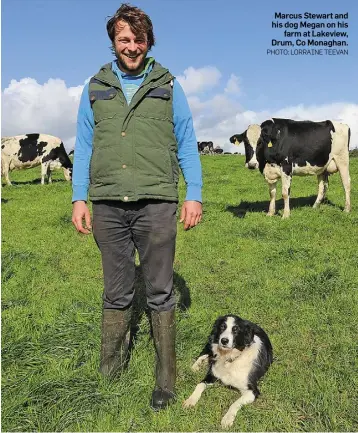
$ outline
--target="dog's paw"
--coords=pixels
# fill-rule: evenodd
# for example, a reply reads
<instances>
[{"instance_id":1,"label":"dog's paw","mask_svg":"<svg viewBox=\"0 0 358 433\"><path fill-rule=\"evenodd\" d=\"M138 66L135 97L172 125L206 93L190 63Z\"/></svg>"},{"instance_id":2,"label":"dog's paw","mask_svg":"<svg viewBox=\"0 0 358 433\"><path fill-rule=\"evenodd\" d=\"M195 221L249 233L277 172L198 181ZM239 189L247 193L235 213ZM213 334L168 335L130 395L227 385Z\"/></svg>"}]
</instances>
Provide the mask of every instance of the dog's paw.
<instances>
[{"instance_id":1,"label":"dog's paw","mask_svg":"<svg viewBox=\"0 0 358 433\"><path fill-rule=\"evenodd\" d=\"M195 372L199 371L203 364L207 364L208 362L208 355L201 355L191 367L191 369Z\"/></svg>"},{"instance_id":2,"label":"dog's paw","mask_svg":"<svg viewBox=\"0 0 358 433\"><path fill-rule=\"evenodd\" d=\"M192 371L196 372L200 370L201 365L201 361L197 360L191 367Z\"/></svg>"},{"instance_id":3,"label":"dog's paw","mask_svg":"<svg viewBox=\"0 0 358 433\"><path fill-rule=\"evenodd\" d=\"M232 426L234 422L236 415L233 413L229 411L228 411L223 418L222 417L221 424L222 428L227 428Z\"/></svg>"},{"instance_id":4,"label":"dog's paw","mask_svg":"<svg viewBox=\"0 0 358 433\"><path fill-rule=\"evenodd\" d=\"M183 408L187 408L194 407L196 405L197 401L193 396L190 396L188 399L183 402L182 406Z\"/></svg>"}]
</instances>

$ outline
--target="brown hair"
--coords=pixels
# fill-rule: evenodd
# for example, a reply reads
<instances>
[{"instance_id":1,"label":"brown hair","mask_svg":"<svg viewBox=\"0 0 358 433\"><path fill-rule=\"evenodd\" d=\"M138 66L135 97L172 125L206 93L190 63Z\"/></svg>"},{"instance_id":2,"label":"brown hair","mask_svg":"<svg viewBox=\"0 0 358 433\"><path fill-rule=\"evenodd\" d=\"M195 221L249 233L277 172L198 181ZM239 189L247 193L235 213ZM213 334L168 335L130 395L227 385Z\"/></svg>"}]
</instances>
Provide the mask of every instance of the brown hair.
<instances>
[{"instance_id":1,"label":"brown hair","mask_svg":"<svg viewBox=\"0 0 358 433\"><path fill-rule=\"evenodd\" d=\"M118 21L122 21L127 22L131 29L134 34L139 36L146 35L147 37L148 47L149 51L155 44L155 39L153 31L153 27L152 22L148 15L146 14L139 8L126 3L124 3L108 21L106 26L108 35L113 45L115 34L115 26Z\"/></svg>"}]
</instances>

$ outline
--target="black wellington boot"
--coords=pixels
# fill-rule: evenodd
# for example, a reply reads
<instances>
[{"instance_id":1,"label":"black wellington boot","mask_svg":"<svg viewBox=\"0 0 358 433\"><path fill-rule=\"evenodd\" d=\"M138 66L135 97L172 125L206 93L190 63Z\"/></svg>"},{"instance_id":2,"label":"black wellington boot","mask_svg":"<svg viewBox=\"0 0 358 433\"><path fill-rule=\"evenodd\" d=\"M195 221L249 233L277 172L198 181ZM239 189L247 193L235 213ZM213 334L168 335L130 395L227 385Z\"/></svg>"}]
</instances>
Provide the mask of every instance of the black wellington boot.
<instances>
[{"instance_id":1,"label":"black wellington boot","mask_svg":"<svg viewBox=\"0 0 358 433\"><path fill-rule=\"evenodd\" d=\"M165 408L175 400L174 390L176 377L176 364L175 341L175 309L169 311L157 312L153 311L151 312L153 335L154 343L156 354L156 383L155 388L152 394L151 403L151 409L158 411Z\"/></svg>"},{"instance_id":2,"label":"black wellington boot","mask_svg":"<svg viewBox=\"0 0 358 433\"><path fill-rule=\"evenodd\" d=\"M131 314L131 308L125 310L109 309L103 309L102 318L102 328L101 345L100 366L99 371L105 376L112 378L121 372L125 367L128 359L129 333Z\"/></svg>"}]
</instances>

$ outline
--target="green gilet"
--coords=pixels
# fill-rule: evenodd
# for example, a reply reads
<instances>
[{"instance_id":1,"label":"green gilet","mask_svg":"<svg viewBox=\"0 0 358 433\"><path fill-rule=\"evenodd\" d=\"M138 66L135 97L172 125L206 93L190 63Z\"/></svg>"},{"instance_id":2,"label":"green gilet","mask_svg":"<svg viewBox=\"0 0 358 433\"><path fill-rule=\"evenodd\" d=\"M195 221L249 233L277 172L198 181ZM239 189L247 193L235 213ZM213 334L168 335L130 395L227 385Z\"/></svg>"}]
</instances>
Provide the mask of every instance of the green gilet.
<instances>
[{"instance_id":1,"label":"green gilet","mask_svg":"<svg viewBox=\"0 0 358 433\"><path fill-rule=\"evenodd\" d=\"M118 79L111 69L111 64L105 64L91 80L89 86L89 94L94 116L93 150L90 165L90 178L89 197L91 201L104 200L137 201L141 199L159 199L178 202L178 192L177 188L179 173L177 154L177 143L174 133L172 99L173 91L172 87L173 77L168 70L162 67L159 63L155 63L152 70L134 95L129 106L127 102Z\"/></svg>"}]
</instances>

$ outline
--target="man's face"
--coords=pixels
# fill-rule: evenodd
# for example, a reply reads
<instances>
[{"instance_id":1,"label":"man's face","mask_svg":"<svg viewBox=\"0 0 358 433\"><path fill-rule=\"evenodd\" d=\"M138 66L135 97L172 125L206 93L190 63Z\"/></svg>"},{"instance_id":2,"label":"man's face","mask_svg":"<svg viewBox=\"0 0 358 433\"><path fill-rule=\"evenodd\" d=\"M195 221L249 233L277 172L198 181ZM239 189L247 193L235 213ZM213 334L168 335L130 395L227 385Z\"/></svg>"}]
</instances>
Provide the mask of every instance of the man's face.
<instances>
[{"instance_id":1,"label":"man's face","mask_svg":"<svg viewBox=\"0 0 358 433\"><path fill-rule=\"evenodd\" d=\"M119 66L122 71L130 75L138 75L144 68L144 63L148 50L147 35L136 36L132 31L129 25L123 21L118 21L115 27L114 47Z\"/></svg>"}]
</instances>

